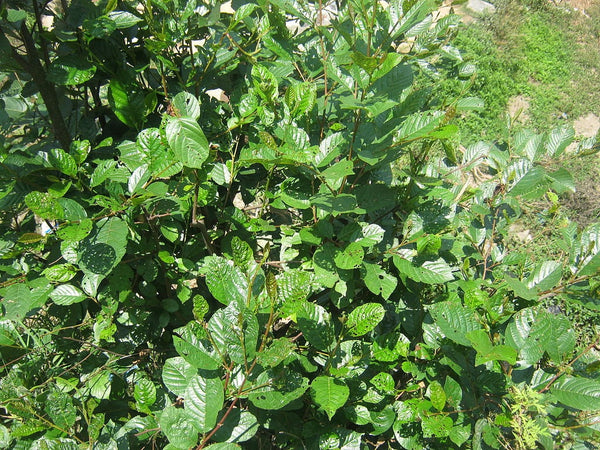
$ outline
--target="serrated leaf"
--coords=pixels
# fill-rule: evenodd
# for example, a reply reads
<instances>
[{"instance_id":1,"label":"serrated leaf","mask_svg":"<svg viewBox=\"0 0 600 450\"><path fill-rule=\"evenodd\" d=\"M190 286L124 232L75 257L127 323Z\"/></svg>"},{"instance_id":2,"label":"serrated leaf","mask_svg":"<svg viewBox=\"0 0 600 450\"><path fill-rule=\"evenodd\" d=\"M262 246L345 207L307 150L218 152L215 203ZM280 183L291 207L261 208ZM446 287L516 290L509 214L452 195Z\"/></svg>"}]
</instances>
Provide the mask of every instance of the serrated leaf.
<instances>
[{"instance_id":1,"label":"serrated leaf","mask_svg":"<svg viewBox=\"0 0 600 450\"><path fill-rule=\"evenodd\" d=\"M312 399L317 406L326 412L327 416L331 420L336 411L344 405L348 399L350 390L341 380L334 378L325 376L321 376L314 379L310 386L310 394Z\"/></svg>"},{"instance_id":2,"label":"serrated leaf","mask_svg":"<svg viewBox=\"0 0 600 450\"><path fill-rule=\"evenodd\" d=\"M168 121L165 131L168 142L176 157L184 166L192 168L201 168L209 155L209 147L208 142L201 128L194 120L187 118L175 118Z\"/></svg>"},{"instance_id":3,"label":"serrated leaf","mask_svg":"<svg viewBox=\"0 0 600 450\"><path fill-rule=\"evenodd\" d=\"M317 349L324 351L328 351L333 343L335 336L335 331L331 322L331 316L324 307L311 303L306 302L297 312L297 316L298 326L302 332L307 341Z\"/></svg>"},{"instance_id":4,"label":"serrated leaf","mask_svg":"<svg viewBox=\"0 0 600 450\"><path fill-rule=\"evenodd\" d=\"M196 375L189 382L183 396L185 400L185 409L194 420L196 428L203 433L208 432L213 429L217 422L217 418L220 411L223 406L224 398L223 384L220 378L206 378Z\"/></svg>"},{"instance_id":5,"label":"serrated leaf","mask_svg":"<svg viewBox=\"0 0 600 450\"><path fill-rule=\"evenodd\" d=\"M590 379L575 377L568 377L552 385L551 393L562 403L567 406L584 411L596 411L600 410L600 381L594 379Z\"/></svg>"},{"instance_id":6,"label":"serrated leaf","mask_svg":"<svg viewBox=\"0 0 600 450\"><path fill-rule=\"evenodd\" d=\"M166 387L177 396L183 397L188 386L197 373L197 369L181 357L173 357L175 358L170 358L165 361L162 372L162 379Z\"/></svg>"},{"instance_id":7,"label":"serrated leaf","mask_svg":"<svg viewBox=\"0 0 600 450\"><path fill-rule=\"evenodd\" d=\"M74 286L70 284L58 285L50 295L50 297L56 304L65 306L80 302L85 300L86 296L83 292Z\"/></svg>"},{"instance_id":8,"label":"serrated leaf","mask_svg":"<svg viewBox=\"0 0 600 450\"><path fill-rule=\"evenodd\" d=\"M345 325L350 336L359 337L373 330L381 321L385 315L385 309L380 303L367 303L357 307L349 314Z\"/></svg>"},{"instance_id":9,"label":"serrated leaf","mask_svg":"<svg viewBox=\"0 0 600 450\"><path fill-rule=\"evenodd\" d=\"M450 301L445 301L430 306L429 311L442 332L446 337L461 345L471 346L471 342L466 335L470 332L481 328L472 311L458 303Z\"/></svg>"},{"instance_id":10,"label":"serrated leaf","mask_svg":"<svg viewBox=\"0 0 600 450\"><path fill-rule=\"evenodd\" d=\"M99 185L102 183L114 173L117 162L114 160L104 160L99 162L91 176L90 181L90 187L94 187Z\"/></svg>"},{"instance_id":11,"label":"serrated leaf","mask_svg":"<svg viewBox=\"0 0 600 450\"><path fill-rule=\"evenodd\" d=\"M182 449L188 449L194 446L198 440L198 431L195 424L195 419L190 416L187 410L171 406L167 406L161 413L158 420L161 430L166 436L171 444L177 448Z\"/></svg>"}]
</instances>

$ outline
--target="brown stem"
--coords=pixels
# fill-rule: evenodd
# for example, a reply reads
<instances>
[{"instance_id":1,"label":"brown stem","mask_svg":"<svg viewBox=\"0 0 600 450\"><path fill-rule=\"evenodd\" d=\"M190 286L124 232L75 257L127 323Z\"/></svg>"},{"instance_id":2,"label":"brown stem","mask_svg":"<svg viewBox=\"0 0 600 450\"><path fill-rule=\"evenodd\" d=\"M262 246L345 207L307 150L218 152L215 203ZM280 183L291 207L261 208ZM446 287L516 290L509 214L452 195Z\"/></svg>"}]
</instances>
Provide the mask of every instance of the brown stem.
<instances>
[{"instance_id":1,"label":"brown stem","mask_svg":"<svg viewBox=\"0 0 600 450\"><path fill-rule=\"evenodd\" d=\"M65 123L59 107L58 97L54 87L46 78L46 73L40 61L39 55L33 38L24 20L21 25L20 32L26 51L27 58L17 53L14 47L11 47L12 54L12 58L21 66L23 70L29 73L38 87L42 98L46 106L55 136L64 150L68 152L71 142L71 137Z\"/></svg>"}]
</instances>

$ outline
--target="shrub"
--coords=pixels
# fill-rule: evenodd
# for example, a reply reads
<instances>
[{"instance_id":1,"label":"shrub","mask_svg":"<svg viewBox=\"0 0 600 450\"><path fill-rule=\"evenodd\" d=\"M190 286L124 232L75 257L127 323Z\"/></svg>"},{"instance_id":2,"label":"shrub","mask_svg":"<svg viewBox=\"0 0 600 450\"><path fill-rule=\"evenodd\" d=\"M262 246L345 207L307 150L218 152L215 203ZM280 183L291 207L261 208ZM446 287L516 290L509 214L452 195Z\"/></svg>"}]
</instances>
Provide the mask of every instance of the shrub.
<instances>
[{"instance_id":1,"label":"shrub","mask_svg":"<svg viewBox=\"0 0 600 450\"><path fill-rule=\"evenodd\" d=\"M597 440L592 418L600 407L594 344L577 349L577 332L566 317L542 302L559 295L596 302L593 284L599 265L599 224L580 232L569 226L564 232L565 260L532 261L508 243L508 225L519 216L521 201L573 189L573 180L564 169L550 170L547 161L560 156L573 138L573 129L559 128L545 134L521 133L505 148L480 142L465 149L456 145L457 127L449 123L454 115L480 106L477 98L437 98L438 65L454 59L459 75L471 73L447 38L459 20L453 15L440 18L432 1L393 2L387 7L366 0L329 4L282 1L234 4L235 12L221 12L219 4L154 0L141 2L72 2L56 13L54 29L40 28L42 10L2 10L1 46L5 74L2 164L2 323L1 435L3 446L46 447L280 448L449 447L552 447L552 440L583 443ZM220 88L225 93L215 100L208 91ZM45 105L33 101L38 90Z\"/></svg>"}]
</instances>

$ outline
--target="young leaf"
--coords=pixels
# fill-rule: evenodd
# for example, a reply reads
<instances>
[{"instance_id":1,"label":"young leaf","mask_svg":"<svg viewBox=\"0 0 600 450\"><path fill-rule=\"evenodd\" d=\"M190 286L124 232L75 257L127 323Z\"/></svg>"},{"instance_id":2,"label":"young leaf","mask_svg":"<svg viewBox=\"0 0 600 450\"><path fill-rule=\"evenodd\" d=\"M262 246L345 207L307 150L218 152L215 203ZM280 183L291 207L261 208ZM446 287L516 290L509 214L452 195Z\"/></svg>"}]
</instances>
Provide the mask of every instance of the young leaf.
<instances>
[{"instance_id":1,"label":"young leaf","mask_svg":"<svg viewBox=\"0 0 600 450\"><path fill-rule=\"evenodd\" d=\"M321 376L314 379L310 386L310 394L312 399L316 405L325 411L330 421L331 420L336 411L345 404L349 396L350 390L340 379L325 376Z\"/></svg>"},{"instance_id":2,"label":"young leaf","mask_svg":"<svg viewBox=\"0 0 600 450\"><path fill-rule=\"evenodd\" d=\"M474 330L469 332L465 335L477 352L475 364L478 365L483 364L489 361L505 361L512 365L516 364L517 351L511 347L504 345L493 345L486 331L482 330Z\"/></svg>"},{"instance_id":3,"label":"young leaf","mask_svg":"<svg viewBox=\"0 0 600 450\"><path fill-rule=\"evenodd\" d=\"M367 303L357 307L349 314L345 325L350 335L356 337L361 336L373 330L381 321L385 315L385 309L380 303Z\"/></svg>"}]
</instances>

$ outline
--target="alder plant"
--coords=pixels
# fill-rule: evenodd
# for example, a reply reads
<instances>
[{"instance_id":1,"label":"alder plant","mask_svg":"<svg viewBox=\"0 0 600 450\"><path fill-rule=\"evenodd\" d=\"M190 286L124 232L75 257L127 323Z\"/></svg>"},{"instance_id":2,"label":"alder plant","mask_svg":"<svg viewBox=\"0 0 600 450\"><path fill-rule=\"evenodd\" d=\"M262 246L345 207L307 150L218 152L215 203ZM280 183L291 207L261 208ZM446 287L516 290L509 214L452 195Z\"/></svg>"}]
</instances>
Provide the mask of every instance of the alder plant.
<instances>
[{"instance_id":1,"label":"alder plant","mask_svg":"<svg viewBox=\"0 0 600 450\"><path fill-rule=\"evenodd\" d=\"M166 448L171 449L296 448L300 449L429 448L583 448L599 444L600 400L598 337L581 335L554 300L598 308L599 223L580 230L566 219L562 222L561 259L531 260L508 230L526 202L546 196L552 199L575 188L571 175L556 165L574 139L573 129L564 126L542 134L519 132L504 147L482 141L465 148L459 144L455 117L483 107L479 99L465 96L477 72L450 43L459 19L429 0L316 2L285 0L233 3L232 9L200 0L86 1L0 3L1 126L0 263L0 448ZM462 98L439 98L435 88L441 74L455 73L465 89ZM595 139L579 142L579 152L594 152Z\"/></svg>"}]
</instances>

